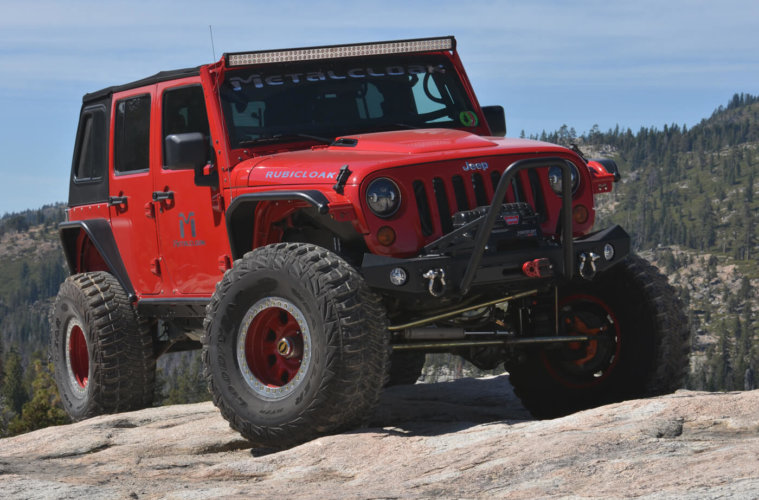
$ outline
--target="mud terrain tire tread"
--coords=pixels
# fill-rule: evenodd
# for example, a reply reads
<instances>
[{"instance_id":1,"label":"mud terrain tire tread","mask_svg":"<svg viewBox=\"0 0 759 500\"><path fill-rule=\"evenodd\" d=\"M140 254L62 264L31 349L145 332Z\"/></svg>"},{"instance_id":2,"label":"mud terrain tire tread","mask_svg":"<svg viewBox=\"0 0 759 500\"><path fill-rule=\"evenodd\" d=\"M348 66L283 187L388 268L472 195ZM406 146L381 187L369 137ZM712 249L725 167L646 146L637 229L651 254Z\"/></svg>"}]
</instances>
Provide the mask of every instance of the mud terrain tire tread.
<instances>
[{"instance_id":1,"label":"mud terrain tire tread","mask_svg":"<svg viewBox=\"0 0 759 500\"><path fill-rule=\"evenodd\" d=\"M537 418L552 418L600 405L632 398L660 395L673 392L683 386L689 366L690 330L683 306L672 287L658 269L639 256L631 254L625 260L592 282L578 283L571 291L588 292L607 299L623 309L623 317L634 318L631 325L623 326L623 348L619 358L626 360L611 385L600 389L569 389L553 381L535 350L519 363L509 368L511 382L517 395L528 410ZM643 336L635 340L631 357L631 335Z\"/></svg>"},{"instance_id":2,"label":"mud terrain tire tread","mask_svg":"<svg viewBox=\"0 0 759 500\"><path fill-rule=\"evenodd\" d=\"M51 358L54 364L55 374L64 406L74 420L80 420L103 414L137 410L150 406L154 396L156 365L151 334L132 306L126 293L114 276L106 272L99 271L72 275L63 282L49 314L51 333ZM79 399L68 390L69 385L66 361L66 330L68 322L76 317L81 322L88 345L89 374L85 397Z\"/></svg>"},{"instance_id":3,"label":"mud terrain tire tread","mask_svg":"<svg viewBox=\"0 0 759 500\"><path fill-rule=\"evenodd\" d=\"M356 270L334 253L315 245L299 243L280 243L259 248L246 254L224 275L207 307L204 323L203 350L204 374L215 404L231 427L260 447L285 448L325 434L341 432L364 424L379 401L380 392L386 381L389 352L389 339L385 312L379 297L372 293ZM323 338L311 341L325 343L323 368L319 369L312 381L318 385L314 395L288 417L275 424L256 422L257 415L247 415L240 409L260 404L253 393L235 398L234 378L241 378L237 360L229 350L237 341L240 315L260 296L248 293L251 288L257 288L258 276L265 274L270 280L273 272L285 283L299 282L302 290L310 297L322 318L306 318L320 325L311 328L313 337L323 333ZM248 399L239 403L236 399Z\"/></svg>"},{"instance_id":4,"label":"mud terrain tire tread","mask_svg":"<svg viewBox=\"0 0 759 500\"><path fill-rule=\"evenodd\" d=\"M688 375L691 332L683 304L678 297L675 289L669 284L667 279L658 269L643 258L633 255L628 258L629 265L627 271L632 275L630 279L644 284L649 308L656 311L654 318L656 335L656 356L651 376L647 381L644 396L654 396L671 393L683 387Z\"/></svg>"}]
</instances>

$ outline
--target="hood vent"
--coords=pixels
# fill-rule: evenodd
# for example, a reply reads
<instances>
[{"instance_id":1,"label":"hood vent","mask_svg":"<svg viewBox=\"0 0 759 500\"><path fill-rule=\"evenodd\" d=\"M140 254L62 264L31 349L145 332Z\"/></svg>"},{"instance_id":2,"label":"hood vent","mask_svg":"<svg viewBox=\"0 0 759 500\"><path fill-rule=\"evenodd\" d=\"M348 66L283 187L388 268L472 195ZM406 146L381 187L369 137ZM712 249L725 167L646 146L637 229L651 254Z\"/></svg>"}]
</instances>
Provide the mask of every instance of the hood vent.
<instances>
[{"instance_id":1,"label":"hood vent","mask_svg":"<svg viewBox=\"0 0 759 500\"><path fill-rule=\"evenodd\" d=\"M331 143L330 146L345 147L356 147L358 143L358 139L345 137L340 137Z\"/></svg>"}]
</instances>

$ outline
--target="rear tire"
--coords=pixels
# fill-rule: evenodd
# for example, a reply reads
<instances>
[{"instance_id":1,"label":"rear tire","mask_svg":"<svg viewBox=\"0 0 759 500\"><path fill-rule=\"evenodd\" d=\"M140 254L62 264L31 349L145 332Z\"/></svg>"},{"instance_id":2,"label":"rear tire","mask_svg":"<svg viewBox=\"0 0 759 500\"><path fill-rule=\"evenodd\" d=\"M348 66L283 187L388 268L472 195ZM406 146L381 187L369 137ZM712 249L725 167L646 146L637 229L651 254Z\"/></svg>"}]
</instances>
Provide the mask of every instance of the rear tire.
<instances>
[{"instance_id":1,"label":"rear tire","mask_svg":"<svg viewBox=\"0 0 759 500\"><path fill-rule=\"evenodd\" d=\"M71 276L64 281L50 312L51 340L51 357L54 363L55 377L64 408L74 421L99 415L141 409L152 404L155 381L155 362L151 335L141 323L121 285L111 274L104 272L90 272Z\"/></svg>"},{"instance_id":2,"label":"rear tire","mask_svg":"<svg viewBox=\"0 0 759 500\"><path fill-rule=\"evenodd\" d=\"M555 349L544 348L526 351L520 363L508 367L511 383L526 408L537 418L551 418L617 401L672 392L682 386L687 375L690 331L682 305L666 278L643 258L632 255L591 282L575 282L560 291L560 321L566 328L566 334L597 334L598 341L571 343Z\"/></svg>"},{"instance_id":3,"label":"rear tire","mask_svg":"<svg viewBox=\"0 0 759 500\"><path fill-rule=\"evenodd\" d=\"M380 392L386 380L389 338L384 311L377 296L371 293L358 273L340 257L320 247L299 243L281 243L260 248L246 254L221 280L207 309L203 347L204 372L215 404L234 429L259 446L277 448L289 447L325 434L342 431L363 424L378 402Z\"/></svg>"}]
</instances>

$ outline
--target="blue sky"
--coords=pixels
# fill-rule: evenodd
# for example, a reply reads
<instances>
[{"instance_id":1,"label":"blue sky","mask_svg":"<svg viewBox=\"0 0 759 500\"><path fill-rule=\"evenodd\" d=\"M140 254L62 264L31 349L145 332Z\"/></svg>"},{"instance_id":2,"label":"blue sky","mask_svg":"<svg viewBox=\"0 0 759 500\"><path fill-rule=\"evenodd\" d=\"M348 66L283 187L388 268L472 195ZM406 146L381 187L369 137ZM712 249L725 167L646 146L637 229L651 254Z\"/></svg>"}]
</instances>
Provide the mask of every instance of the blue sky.
<instances>
[{"instance_id":1,"label":"blue sky","mask_svg":"<svg viewBox=\"0 0 759 500\"><path fill-rule=\"evenodd\" d=\"M684 0L616 2L599 0L557 1L398 1L212 1L100 1L0 0L0 175L0 215L66 199L73 142L82 94L105 87L135 80L163 70L195 66L213 60L208 27L213 26L216 59L225 52L448 35L457 37L459 51L482 104L501 104L506 108L509 136L553 131L566 124L582 134L596 124L604 131L617 126L634 130L674 123L693 126L737 92L759 93L759 2L752 0L688 1Z\"/></svg>"}]
</instances>

